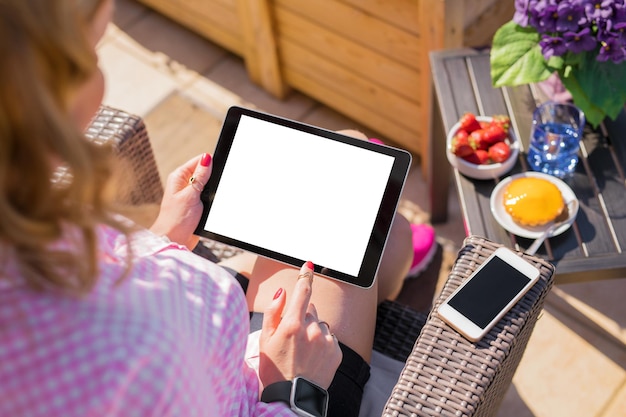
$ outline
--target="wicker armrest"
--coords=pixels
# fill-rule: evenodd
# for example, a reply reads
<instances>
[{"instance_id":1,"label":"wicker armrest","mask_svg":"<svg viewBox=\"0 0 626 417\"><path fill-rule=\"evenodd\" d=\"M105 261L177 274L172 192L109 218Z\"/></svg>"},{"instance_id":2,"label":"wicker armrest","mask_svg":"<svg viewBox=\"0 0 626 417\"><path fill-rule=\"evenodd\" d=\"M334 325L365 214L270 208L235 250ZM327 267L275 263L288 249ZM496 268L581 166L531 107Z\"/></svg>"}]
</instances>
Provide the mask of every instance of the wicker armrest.
<instances>
[{"instance_id":1,"label":"wicker armrest","mask_svg":"<svg viewBox=\"0 0 626 417\"><path fill-rule=\"evenodd\" d=\"M531 289L483 339L475 343L468 341L439 318L436 309L499 245L480 237L472 236L466 239L448 279L429 316L418 338L384 410L383 416L491 416L496 413L509 386L553 282L554 266L538 257L520 254L536 266L541 272L540 280Z\"/></svg>"},{"instance_id":2,"label":"wicker armrest","mask_svg":"<svg viewBox=\"0 0 626 417\"><path fill-rule=\"evenodd\" d=\"M88 138L97 143L104 144L112 144L120 158L120 167L124 170L123 175L124 181L132 186L124 187L119 187L117 198L119 202L136 205L152 203L156 204L160 203L163 195L163 188L150 142L144 122L140 117L103 105L98 111L85 133Z\"/></svg>"}]
</instances>

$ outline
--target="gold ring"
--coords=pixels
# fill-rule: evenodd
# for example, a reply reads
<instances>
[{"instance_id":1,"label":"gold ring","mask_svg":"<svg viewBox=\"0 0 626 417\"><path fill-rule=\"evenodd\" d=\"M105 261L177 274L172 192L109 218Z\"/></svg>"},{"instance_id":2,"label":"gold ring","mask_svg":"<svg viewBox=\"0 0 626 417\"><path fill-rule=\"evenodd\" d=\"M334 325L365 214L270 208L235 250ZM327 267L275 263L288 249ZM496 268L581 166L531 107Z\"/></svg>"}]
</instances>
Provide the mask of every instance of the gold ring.
<instances>
[{"instance_id":1,"label":"gold ring","mask_svg":"<svg viewBox=\"0 0 626 417\"><path fill-rule=\"evenodd\" d=\"M298 280L304 278L309 280L311 284L313 281L313 274L311 271L307 271L307 272L299 274L298 276Z\"/></svg>"},{"instance_id":2,"label":"gold ring","mask_svg":"<svg viewBox=\"0 0 626 417\"><path fill-rule=\"evenodd\" d=\"M204 185L201 181L200 181L195 177L193 176L189 178L189 185L195 190L201 193L203 191Z\"/></svg>"}]
</instances>

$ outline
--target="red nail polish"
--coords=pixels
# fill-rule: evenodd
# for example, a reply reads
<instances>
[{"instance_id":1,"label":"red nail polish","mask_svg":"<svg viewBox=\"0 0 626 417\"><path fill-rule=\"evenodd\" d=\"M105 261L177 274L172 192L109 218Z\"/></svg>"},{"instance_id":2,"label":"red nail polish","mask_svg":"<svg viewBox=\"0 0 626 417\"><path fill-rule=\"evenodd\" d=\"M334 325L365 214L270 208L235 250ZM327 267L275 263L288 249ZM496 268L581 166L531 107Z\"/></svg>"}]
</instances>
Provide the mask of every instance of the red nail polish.
<instances>
[{"instance_id":1,"label":"red nail polish","mask_svg":"<svg viewBox=\"0 0 626 417\"><path fill-rule=\"evenodd\" d=\"M201 165L205 167L208 167L211 161L211 155L207 153L204 153L200 162Z\"/></svg>"},{"instance_id":2,"label":"red nail polish","mask_svg":"<svg viewBox=\"0 0 626 417\"><path fill-rule=\"evenodd\" d=\"M283 289L281 288L279 288L276 292L273 298L275 300L280 297L281 293L282 295Z\"/></svg>"},{"instance_id":3,"label":"red nail polish","mask_svg":"<svg viewBox=\"0 0 626 417\"><path fill-rule=\"evenodd\" d=\"M312 270L314 270L314 265L311 261L307 261L305 264L307 268L308 268Z\"/></svg>"}]
</instances>

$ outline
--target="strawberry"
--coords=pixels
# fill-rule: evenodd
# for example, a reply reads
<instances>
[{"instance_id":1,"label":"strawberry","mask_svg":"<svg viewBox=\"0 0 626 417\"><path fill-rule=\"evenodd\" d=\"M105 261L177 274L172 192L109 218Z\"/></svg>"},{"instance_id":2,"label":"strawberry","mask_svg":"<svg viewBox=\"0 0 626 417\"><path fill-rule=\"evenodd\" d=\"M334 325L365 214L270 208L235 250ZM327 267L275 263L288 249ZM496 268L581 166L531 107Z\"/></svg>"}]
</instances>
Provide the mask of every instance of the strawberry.
<instances>
[{"instance_id":1,"label":"strawberry","mask_svg":"<svg viewBox=\"0 0 626 417\"><path fill-rule=\"evenodd\" d=\"M489 155L488 151L484 150L478 150L475 152L479 160L480 165L481 164L485 164L489 162Z\"/></svg>"},{"instance_id":2,"label":"strawberry","mask_svg":"<svg viewBox=\"0 0 626 417\"><path fill-rule=\"evenodd\" d=\"M491 124L486 130L484 137L485 142L490 146L496 143L504 141L508 135L507 131L499 124Z\"/></svg>"},{"instance_id":3,"label":"strawberry","mask_svg":"<svg viewBox=\"0 0 626 417\"><path fill-rule=\"evenodd\" d=\"M507 133L510 127L510 118L506 115L494 115L492 118L491 125L497 125L501 126L504 130Z\"/></svg>"},{"instance_id":4,"label":"strawberry","mask_svg":"<svg viewBox=\"0 0 626 417\"><path fill-rule=\"evenodd\" d=\"M491 146L488 151L489 158L494 162L499 163L506 161L510 157L511 151L509 145L505 142L498 142Z\"/></svg>"},{"instance_id":5,"label":"strawberry","mask_svg":"<svg viewBox=\"0 0 626 417\"><path fill-rule=\"evenodd\" d=\"M462 158L465 160L471 163L478 165L485 164L489 162L489 155L487 151L485 150L479 150L481 149L477 150L473 153Z\"/></svg>"},{"instance_id":6,"label":"strawberry","mask_svg":"<svg viewBox=\"0 0 626 417\"><path fill-rule=\"evenodd\" d=\"M487 130L483 129L479 129L470 133L468 140L471 146L476 150L487 150L490 144L488 135L487 134Z\"/></svg>"},{"instance_id":7,"label":"strawberry","mask_svg":"<svg viewBox=\"0 0 626 417\"><path fill-rule=\"evenodd\" d=\"M480 123L476 120L476 116L470 112L466 112L459 120L460 125L460 129L462 129L469 133L474 131L480 129Z\"/></svg>"},{"instance_id":8,"label":"strawberry","mask_svg":"<svg viewBox=\"0 0 626 417\"><path fill-rule=\"evenodd\" d=\"M452 140L451 146L451 150L456 156L463 157L468 155L474 152L473 148L470 145L468 139L468 133L464 130L459 130Z\"/></svg>"}]
</instances>

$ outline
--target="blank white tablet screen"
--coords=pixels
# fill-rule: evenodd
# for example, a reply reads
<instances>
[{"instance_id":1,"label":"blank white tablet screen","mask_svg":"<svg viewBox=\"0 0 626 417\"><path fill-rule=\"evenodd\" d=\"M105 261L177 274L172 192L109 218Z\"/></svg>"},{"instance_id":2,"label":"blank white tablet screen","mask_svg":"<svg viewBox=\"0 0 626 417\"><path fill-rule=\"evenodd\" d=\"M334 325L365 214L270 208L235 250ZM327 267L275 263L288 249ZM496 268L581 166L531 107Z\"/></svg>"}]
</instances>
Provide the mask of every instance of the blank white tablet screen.
<instances>
[{"instance_id":1,"label":"blank white tablet screen","mask_svg":"<svg viewBox=\"0 0 626 417\"><path fill-rule=\"evenodd\" d=\"M205 230L300 259L309 260L319 265L354 276L358 274L394 161L393 157L265 121L242 115L205 226Z\"/></svg>"}]
</instances>

